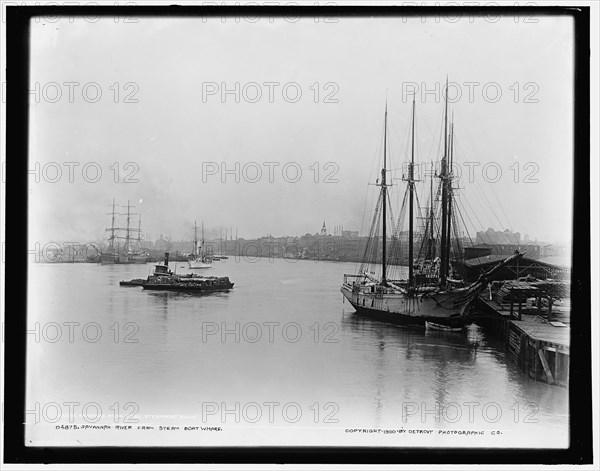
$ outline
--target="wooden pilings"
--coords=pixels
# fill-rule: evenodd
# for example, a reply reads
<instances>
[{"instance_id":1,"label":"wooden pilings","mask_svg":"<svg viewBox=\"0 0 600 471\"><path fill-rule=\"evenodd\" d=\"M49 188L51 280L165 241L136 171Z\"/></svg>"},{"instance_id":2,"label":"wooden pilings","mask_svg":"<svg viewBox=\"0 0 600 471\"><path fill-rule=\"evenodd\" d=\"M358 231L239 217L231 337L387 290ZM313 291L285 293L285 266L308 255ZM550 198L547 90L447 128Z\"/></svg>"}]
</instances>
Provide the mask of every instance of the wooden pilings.
<instances>
[{"instance_id":1,"label":"wooden pilings","mask_svg":"<svg viewBox=\"0 0 600 471\"><path fill-rule=\"evenodd\" d=\"M482 315L481 322L490 327L491 334L502 339L506 342L507 352L513 360L517 362L519 368L531 378L537 381L559 386L567 386L569 375L569 325L559 322L551 323L553 296L540 292L536 294L537 305L534 313L523 309L524 300L516 296L510 300L510 304L502 304L488 299L483 295L479 298L477 306ZM542 318L543 312L542 299L548 299L547 319Z\"/></svg>"}]
</instances>

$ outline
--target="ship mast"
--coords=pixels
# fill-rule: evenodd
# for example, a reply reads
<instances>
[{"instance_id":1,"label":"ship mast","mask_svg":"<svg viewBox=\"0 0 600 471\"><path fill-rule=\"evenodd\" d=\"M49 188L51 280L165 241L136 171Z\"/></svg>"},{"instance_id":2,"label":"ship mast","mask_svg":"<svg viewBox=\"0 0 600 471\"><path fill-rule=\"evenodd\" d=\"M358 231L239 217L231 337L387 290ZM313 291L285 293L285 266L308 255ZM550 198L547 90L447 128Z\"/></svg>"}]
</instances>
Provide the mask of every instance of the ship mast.
<instances>
[{"instance_id":1,"label":"ship mast","mask_svg":"<svg viewBox=\"0 0 600 471\"><path fill-rule=\"evenodd\" d=\"M434 173L433 162L431 162L431 168L430 191L430 204L429 227L430 232L429 243L429 254L428 258L431 260L435 260L435 249L434 226L434 198L433 183Z\"/></svg>"},{"instance_id":2,"label":"ship mast","mask_svg":"<svg viewBox=\"0 0 600 471\"><path fill-rule=\"evenodd\" d=\"M200 255L204 256L204 229L203 220L202 223L202 227L201 231L202 237L201 250Z\"/></svg>"},{"instance_id":3,"label":"ship mast","mask_svg":"<svg viewBox=\"0 0 600 471\"><path fill-rule=\"evenodd\" d=\"M192 256L193 254L194 258L197 254L197 224L195 220L194 227L194 243Z\"/></svg>"},{"instance_id":4,"label":"ship mast","mask_svg":"<svg viewBox=\"0 0 600 471\"><path fill-rule=\"evenodd\" d=\"M127 206L127 212L126 229L125 246L125 250L127 253L130 249L130 202L128 199Z\"/></svg>"},{"instance_id":5,"label":"ship mast","mask_svg":"<svg viewBox=\"0 0 600 471\"><path fill-rule=\"evenodd\" d=\"M110 229L111 235L109 239L109 251L113 253L115 249L114 245L115 233L115 201L113 197L112 208L112 214L111 212L112 218L111 227Z\"/></svg>"},{"instance_id":6,"label":"ship mast","mask_svg":"<svg viewBox=\"0 0 600 471\"><path fill-rule=\"evenodd\" d=\"M449 147L448 178L448 218L447 225L448 223L446 246L446 251L448 264L447 275L449 272L450 259L451 245L451 237L452 207L452 172L453 156L454 148L453 150L454 139L453 126L454 128L453 119L452 115L452 120L450 128L450 140Z\"/></svg>"},{"instance_id":7,"label":"ship mast","mask_svg":"<svg viewBox=\"0 0 600 471\"><path fill-rule=\"evenodd\" d=\"M447 234L448 226L448 178L447 161L448 139L448 78L446 84L445 110L444 125L444 155L442 159L440 179L442 179L442 227L440 281L441 285L445 287L448 273L448 263L447 242L447 238L450 236Z\"/></svg>"},{"instance_id":8,"label":"ship mast","mask_svg":"<svg viewBox=\"0 0 600 471\"><path fill-rule=\"evenodd\" d=\"M409 194L409 261L409 286L413 286L414 282L413 263L413 226L414 186L414 151L415 129L415 98L413 94L412 132L411 157L411 162L409 166L409 178L408 176Z\"/></svg>"},{"instance_id":9,"label":"ship mast","mask_svg":"<svg viewBox=\"0 0 600 471\"><path fill-rule=\"evenodd\" d=\"M137 247L137 251L141 250L141 210L138 217L138 230Z\"/></svg>"},{"instance_id":10,"label":"ship mast","mask_svg":"<svg viewBox=\"0 0 600 471\"><path fill-rule=\"evenodd\" d=\"M387 136L387 101L386 101L384 125L384 151L383 168L381 172L381 176L382 180L381 185L382 189L381 189L383 204L382 238L382 271L381 284L386 285L386 225L387 211L386 202L387 198L386 175L386 158Z\"/></svg>"}]
</instances>

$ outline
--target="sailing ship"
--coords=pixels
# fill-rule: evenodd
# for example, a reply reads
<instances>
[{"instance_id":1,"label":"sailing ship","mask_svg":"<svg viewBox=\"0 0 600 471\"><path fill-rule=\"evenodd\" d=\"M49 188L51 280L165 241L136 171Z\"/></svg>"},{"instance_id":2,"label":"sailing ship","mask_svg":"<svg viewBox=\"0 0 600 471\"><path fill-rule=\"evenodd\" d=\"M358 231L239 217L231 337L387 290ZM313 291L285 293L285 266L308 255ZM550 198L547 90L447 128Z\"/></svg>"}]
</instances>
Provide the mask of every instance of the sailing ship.
<instances>
[{"instance_id":1,"label":"sailing ship","mask_svg":"<svg viewBox=\"0 0 600 471\"><path fill-rule=\"evenodd\" d=\"M194 244L193 251L189 258L188 263L189 269L206 269L212 267L212 259L205 253L204 234L204 227L202 221L202 239L200 247L198 247L197 234L197 226L195 221L194 228Z\"/></svg>"},{"instance_id":2,"label":"sailing ship","mask_svg":"<svg viewBox=\"0 0 600 471\"><path fill-rule=\"evenodd\" d=\"M475 282L468 284L460 280L451 263L451 257L460 253L460 241L456 227L459 218L455 217L453 202L452 170L454 130L448 131L447 82L444 120L444 148L437 194L438 198L434 198L432 182L429 209L424 228L419 235L421 239L419 254L416 258L414 252L417 235L414 227L415 187L415 101L413 96L411 128L411 158L408 167L408 174L404 179L406 185L403 208L408 198L408 278L402 277L399 269L402 259L400 226L406 212L402 210L396 225L392 218L391 251L387 248L388 238L387 227L388 211L391 201L387 189L392 185L387 183L387 102L385 107L384 124L383 165L377 184L380 188L379 194L362 263L357 274L345 274L341 292L357 312L390 322L425 325L438 329L460 329L469 323L474 300L485 287L495 272L523 254L517 252L480 276ZM379 227L381 227L381 260L378 259ZM454 230L454 241L458 246L454 253L451 243Z\"/></svg>"},{"instance_id":3,"label":"sailing ship","mask_svg":"<svg viewBox=\"0 0 600 471\"><path fill-rule=\"evenodd\" d=\"M219 243L220 251L217 253L212 254L211 257L212 261L221 261L226 260L229 258L224 252L224 247L226 247L226 243L224 243L227 239L227 229L225 229L225 240L223 237L223 229L221 226L221 235L220 233ZM236 230L236 236L237 234L237 228Z\"/></svg>"},{"instance_id":4,"label":"sailing ship","mask_svg":"<svg viewBox=\"0 0 600 471\"><path fill-rule=\"evenodd\" d=\"M151 261L149 252L144 250L142 246L141 233L141 215L138 216L138 228L136 229L131 227L131 217L137 214L130 211L135 206L131 206L129 201L127 202L126 227L117 227L117 216L120 214L115 211L115 201L113 198L111 217L111 227L105 230L109 233L107 250L101 253L99 261L103 264L123 264L146 263ZM121 239L124 243L118 243Z\"/></svg>"}]
</instances>

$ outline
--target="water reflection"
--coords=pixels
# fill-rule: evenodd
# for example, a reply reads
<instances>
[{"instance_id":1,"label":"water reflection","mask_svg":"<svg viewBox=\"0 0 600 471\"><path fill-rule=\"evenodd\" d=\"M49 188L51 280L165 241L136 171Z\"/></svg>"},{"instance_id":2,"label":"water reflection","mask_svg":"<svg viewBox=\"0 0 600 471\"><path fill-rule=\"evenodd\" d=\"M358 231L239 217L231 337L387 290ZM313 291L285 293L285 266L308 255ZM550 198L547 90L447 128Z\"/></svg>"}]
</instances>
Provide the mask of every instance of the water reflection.
<instances>
[{"instance_id":1,"label":"water reflection","mask_svg":"<svg viewBox=\"0 0 600 471\"><path fill-rule=\"evenodd\" d=\"M378 350L376 361L376 370L375 385L376 389L375 398L375 423L379 426L381 425L385 391L385 378L384 371L386 370L385 365L385 352L386 342L381 337L377 344Z\"/></svg>"},{"instance_id":2,"label":"water reflection","mask_svg":"<svg viewBox=\"0 0 600 471\"><path fill-rule=\"evenodd\" d=\"M169 297L167 292L149 292L147 299L149 304L148 313L155 313L158 317L162 343L165 342L168 335L168 319Z\"/></svg>"},{"instance_id":3,"label":"water reflection","mask_svg":"<svg viewBox=\"0 0 600 471\"><path fill-rule=\"evenodd\" d=\"M167 314L169 301L169 292L163 292L155 291L153 292L148 292L148 297L154 304L162 314Z\"/></svg>"},{"instance_id":4,"label":"water reflection","mask_svg":"<svg viewBox=\"0 0 600 471\"><path fill-rule=\"evenodd\" d=\"M463 376L475 368L480 348L484 340L478 329L474 327L463 333L426 330L424 327L396 325L371 319L353 312L344 314L341 321L342 331L360 341L358 348L362 349L368 357L370 351L375 370L374 381L374 416L377 426L381 426L386 417L383 408L407 399L405 391L410 388L420 389L424 387L428 389L427 396L432 404L436 403L443 404L457 400L450 392L456 389ZM414 396L408 399L415 400Z\"/></svg>"},{"instance_id":5,"label":"water reflection","mask_svg":"<svg viewBox=\"0 0 600 471\"><path fill-rule=\"evenodd\" d=\"M411 359L412 355L418 354L424 359L436 360L448 362L474 362L476 358L478 349L483 340L476 330L462 333L426 330L425 327L397 325L374 320L356 313L344 313L341 323L342 330L347 333L351 333L354 337L360 339L362 344L389 344L403 351L407 359Z\"/></svg>"},{"instance_id":6,"label":"water reflection","mask_svg":"<svg viewBox=\"0 0 600 471\"><path fill-rule=\"evenodd\" d=\"M45 345L46 353L32 351L30 372L43 365L35 379L31 401L42 400L45 394L59 394L67 384L70 390L80 391L79 402L102 401L109 403L137 400L149 414L173 409L180 415L197 409L199 400L300 402L304 408L316 403L336 402L340 408L340 419L358 427L402 427L403 404L412 403L431 409L435 403L496 402L505 408L507 418L511 418L513 404L538 403L541 411L535 417L550 433L567 427L567 391L528 380L505 354L505 345L487 329L473 324L465 333L427 331L424 327L395 325L360 316L340 302L338 283L343 265L275 262L259 264L229 263L222 272L238 283L232 292L201 295L119 288L119 280L143 277L145 268L130 266L94 266L56 265L36 268L34 285L43 291L31 302L28 322L73 321L102 323L108 341L95 344L84 342ZM122 330L129 321L139 326L138 343L108 342L115 321ZM304 333L298 342L287 341L282 334L283 325L298 323ZM248 342L244 328L249 323L258 323L264 330L259 342ZM265 323L277 323L272 343ZM205 322L220 330L206 337ZM226 330L230 332L239 324L240 335L222 333ZM509 423L511 429L524 424Z\"/></svg>"}]
</instances>

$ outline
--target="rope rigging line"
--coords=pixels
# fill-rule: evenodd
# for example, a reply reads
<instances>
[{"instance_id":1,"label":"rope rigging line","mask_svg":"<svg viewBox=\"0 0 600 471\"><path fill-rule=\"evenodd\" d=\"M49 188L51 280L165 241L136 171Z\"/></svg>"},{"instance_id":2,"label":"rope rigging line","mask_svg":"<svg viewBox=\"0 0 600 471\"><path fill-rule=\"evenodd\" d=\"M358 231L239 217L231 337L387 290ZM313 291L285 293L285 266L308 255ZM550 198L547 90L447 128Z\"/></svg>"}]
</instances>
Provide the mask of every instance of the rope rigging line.
<instances>
[{"instance_id":1,"label":"rope rigging line","mask_svg":"<svg viewBox=\"0 0 600 471\"><path fill-rule=\"evenodd\" d=\"M510 226L510 222L508 218L504 212L504 210L498 199L493 187L493 182L488 186L492 195L498 204L496 205L500 210L505 220L504 224L497 215L493 205L490 202L485 192L476 179L473 180L476 186L487 205L489 210L490 210L496 219L501 228L504 227ZM469 130L465 127L464 132L467 142L473 151L473 152L478 162L483 162L472 141L471 136Z\"/></svg>"},{"instance_id":2,"label":"rope rigging line","mask_svg":"<svg viewBox=\"0 0 600 471\"><path fill-rule=\"evenodd\" d=\"M381 125L380 130L380 136L375 147L373 158L371 160L371 164L368 182L373 180L374 169L379 161L377 156L381 155L381 151L383 146L384 125ZM363 211L359 236L363 233L367 211L367 207L372 208L373 206L373 201L375 192L371 191L370 185L366 186ZM362 266L364 259L360 259L360 241L357 247L357 261L355 264L355 272L360 273L362 273ZM360 262L360 268L358 267ZM356 268L359 268L357 272Z\"/></svg>"},{"instance_id":3,"label":"rope rigging line","mask_svg":"<svg viewBox=\"0 0 600 471\"><path fill-rule=\"evenodd\" d=\"M379 212L382 198L382 194L380 193L373 217L366 246L365 247L365 251L360 265L359 274L363 274L365 271L366 265L368 265L371 258L369 255L370 246L374 238L375 229L379 219Z\"/></svg>"},{"instance_id":4,"label":"rope rigging line","mask_svg":"<svg viewBox=\"0 0 600 471\"><path fill-rule=\"evenodd\" d=\"M401 236L401 232L406 216L406 210L408 195L408 187L405 191L397 221L396 230L393 235L392 243L390 248L390 252L387 260L389 261L388 268L388 272L390 275L390 279L397 278L397 270L396 266L399 265L402 253Z\"/></svg>"}]
</instances>

